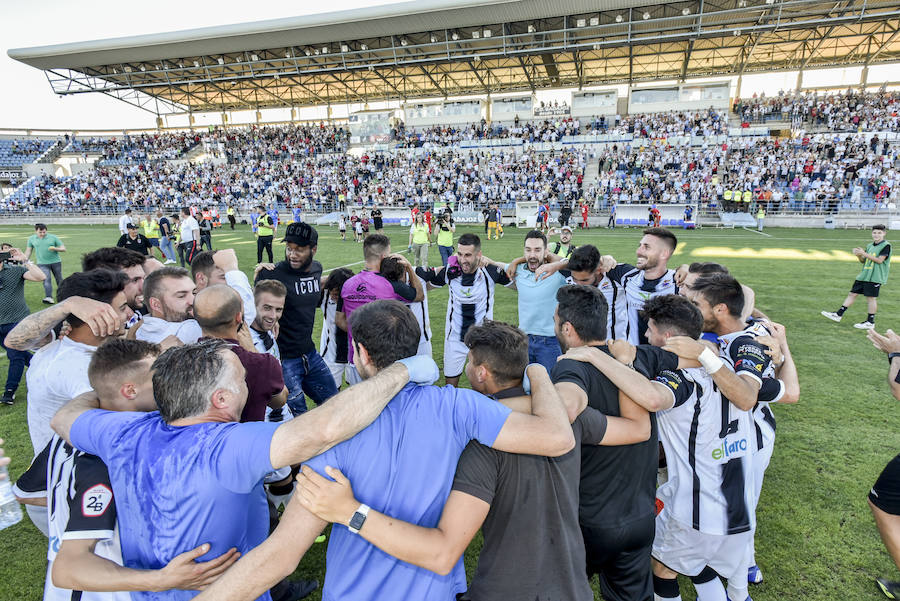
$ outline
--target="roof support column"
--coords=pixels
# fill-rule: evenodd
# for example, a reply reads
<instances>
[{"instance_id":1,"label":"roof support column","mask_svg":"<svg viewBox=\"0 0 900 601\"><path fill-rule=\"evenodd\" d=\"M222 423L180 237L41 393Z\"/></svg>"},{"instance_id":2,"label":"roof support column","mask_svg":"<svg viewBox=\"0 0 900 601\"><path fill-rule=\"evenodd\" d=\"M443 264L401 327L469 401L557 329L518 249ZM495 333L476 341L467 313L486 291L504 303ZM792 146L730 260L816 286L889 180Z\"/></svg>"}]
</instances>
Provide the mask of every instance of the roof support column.
<instances>
[{"instance_id":1,"label":"roof support column","mask_svg":"<svg viewBox=\"0 0 900 601\"><path fill-rule=\"evenodd\" d=\"M803 68L798 71L795 88L798 93L800 91L802 87L803 77Z\"/></svg>"},{"instance_id":2,"label":"roof support column","mask_svg":"<svg viewBox=\"0 0 900 601\"><path fill-rule=\"evenodd\" d=\"M867 63L863 68L861 72L860 81L860 88L864 90L866 87L868 81L868 77L869 67Z\"/></svg>"},{"instance_id":3,"label":"roof support column","mask_svg":"<svg viewBox=\"0 0 900 601\"><path fill-rule=\"evenodd\" d=\"M735 92L734 94L734 98L738 100L741 96L742 80L742 74L739 74L737 79Z\"/></svg>"}]
</instances>

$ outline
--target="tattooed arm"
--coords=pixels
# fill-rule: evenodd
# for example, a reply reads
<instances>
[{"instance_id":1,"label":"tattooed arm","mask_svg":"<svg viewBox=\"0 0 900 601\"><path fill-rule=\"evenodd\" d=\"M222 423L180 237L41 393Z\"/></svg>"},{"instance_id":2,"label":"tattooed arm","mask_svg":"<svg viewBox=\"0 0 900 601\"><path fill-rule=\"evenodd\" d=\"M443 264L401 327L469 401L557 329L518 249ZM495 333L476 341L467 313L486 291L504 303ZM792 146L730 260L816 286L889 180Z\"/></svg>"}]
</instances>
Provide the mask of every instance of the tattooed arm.
<instances>
[{"instance_id":1,"label":"tattooed arm","mask_svg":"<svg viewBox=\"0 0 900 601\"><path fill-rule=\"evenodd\" d=\"M4 342L7 347L19 350L28 350L41 346L41 342L48 336L53 328L64 320L70 315L74 315L89 325L94 335L102 337L109 336L118 329L120 319L110 304L83 297L71 297L53 306L28 316L16 325L8 334Z\"/></svg>"}]
</instances>

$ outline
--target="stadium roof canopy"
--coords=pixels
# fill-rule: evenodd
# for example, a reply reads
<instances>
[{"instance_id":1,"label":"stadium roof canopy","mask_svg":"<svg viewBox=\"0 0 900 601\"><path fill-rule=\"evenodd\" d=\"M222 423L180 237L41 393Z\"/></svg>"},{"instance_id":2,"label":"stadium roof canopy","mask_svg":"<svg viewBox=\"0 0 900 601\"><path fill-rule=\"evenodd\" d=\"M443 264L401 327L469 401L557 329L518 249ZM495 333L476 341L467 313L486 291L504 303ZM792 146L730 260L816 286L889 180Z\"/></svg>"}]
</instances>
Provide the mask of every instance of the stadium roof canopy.
<instances>
[{"instance_id":1,"label":"stadium roof canopy","mask_svg":"<svg viewBox=\"0 0 900 601\"><path fill-rule=\"evenodd\" d=\"M636 0L507 0L491 2L466 0L418 0L410 2L325 14L140 36L10 50L9 57L43 70L57 95L101 92L158 114L352 103L391 99L412 99L535 90L550 87L574 87L841 65L866 65L900 60L900 4L895 0L695 0L650 4Z\"/></svg>"}]
</instances>

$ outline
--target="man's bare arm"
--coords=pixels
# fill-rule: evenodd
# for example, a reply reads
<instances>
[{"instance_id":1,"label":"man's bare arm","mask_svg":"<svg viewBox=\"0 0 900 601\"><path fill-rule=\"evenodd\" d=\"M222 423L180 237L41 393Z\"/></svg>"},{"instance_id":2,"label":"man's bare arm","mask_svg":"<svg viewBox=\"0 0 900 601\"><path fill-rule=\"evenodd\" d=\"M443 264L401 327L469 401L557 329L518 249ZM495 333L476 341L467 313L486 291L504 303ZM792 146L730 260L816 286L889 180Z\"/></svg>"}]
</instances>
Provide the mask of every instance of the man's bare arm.
<instances>
[{"instance_id":1,"label":"man's bare arm","mask_svg":"<svg viewBox=\"0 0 900 601\"><path fill-rule=\"evenodd\" d=\"M633 400L620 390L619 394L620 416L607 416L607 429L603 439L600 444L604 446L614 446L634 444L648 440L651 433L651 425L648 411Z\"/></svg>"},{"instance_id":2,"label":"man's bare arm","mask_svg":"<svg viewBox=\"0 0 900 601\"><path fill-rule=\"evenodd\" d=\"M335 445L351 437L369 425L380 413L386 405L409 381L409 373L403 364L395 363L374 376L340 392L325 403L282 425L276 430L271 442L270 456L273 468L277 468L300 463L320 454Z\"/></svg>"},{"instance_id":3,"label":"man's bare arm","mask_svg":"<svg viewBox=\"0 0 900 601\"><path fill-rule=\"evenodd\" d=\"M739 375L723 365L711 374L714 382L722 393L726 397L736 406L742 410L749 411L756 405L761 382L747 374ZM708 348L701 342L685 336L677 336L668 339L664 349L673 352L680 357L691 360L699 360L701 353Z\"/></svg>"},{"instance_id":4,"label":"man's bare arm","mask_svg":"<svg viewBox=\"0 0 900 601\"><path fill-rule=\"evenodd\" d=\"M197 601L251 601L256 599L275 584L292 573L317 536L323 530L327 523L306 510L299 502L295 493L294 498L288 505L275 531L262 543L244 556L211 586L194 599Z\"/></svg>"},{"instance_id":5,"label":"man's bare arm","mask_svg":"<svg viewBox=\"0 0 900 601\"><path fill-rule=\"evenodd\" d=\"M275 409L281 408L285 405L288 395L288 391L285 386L282 391L275 395L273 395L268 403L268 407Z\"/></svg>"},{"instance_id":6,"label":"man's bare arm","mask_svg":"<svg viewBox=\"0 0 900 601\"><path fill-rule=\"evenodd\" d=\"M490 506L486 501L454 489L450 494L444 507L439 524L432 529L396 519L371 509L358 535L383 551L401 560L442 575L450 573L487 516ZM334 481L326 479L305 465L297 479L297 490L294 496L306 509L327 522L347 525L361 503L354 496L350 482L338 469L327 467L326 472Z\"/></svg>"},{"instance_id":7,"label":"man's bare arm","mask_svg":"<svg viewBox=\"0 0 900 601\"><path fill-rule=\"evenodd\" d=\"M539 365L528 365L527 372L531 385L532 416L514 411L508 416L492 447L499 450L508 452L543 455L551 457L564 455L574 447L575 441L566 410L545 368Z\"/></svg>"},{"instance_id":8,"label":"man's bare arm","mask_svg":"<svg viewBox=\"0 0 900 601\"><path fill-rule=\"evenodd\" d=\"M191 590L201 590L213 582L235 562L240 554L233 548L209 562L197 563L193 560L209 551L209 545L205 544L175 557L166 567L156 570L146 570L127 568L93 553L98 540L92 539L63 540L53 566L51 576L54 586L72 590L105 592L128 591L141 591L160 592L172 589Z\"/></svg>"},{"instance_id":9,"label":"man's bare arm","mask_svg":"<svg viewBox=\"0 0 900 601\"><path fill-rule=\"evenodd\" d=\"M583 362L588 362L606 376L628 399L632 399L646 410L654 412L664 408L665 403L670 400L665 392L640 373L617 360L613 357L593 347L576 347L568 350L564 357Z\"/></svg>"},{"instance_id":10,"label":"man's bare arm","mask_svg":"<svg viewBox=\"0 0 900 601\"><path fill-rule=\"evenodd\" d=\"M91 390L76 397L60 408L51 420L50 426L58 435L71 444L70 434L72 425L83 413L100 407L98 396L95 391Z\"/></svg>"},{"instance_id":11,"label":"man's bare arm","mask_svg":"<svg viewBox=\"0 0 900 601\"><path fill-rule=\"evenodd\" d=\"M30 315L18 323L8 334L4 343L7 347L22 351L32 349L48 335L54 327L66 319L71 313L89 325L95 336L104 337L111 335L119 329L119 316L109 304L83 297L70 297L62 302L36 313Z\"/></svg>"}]
</instances>

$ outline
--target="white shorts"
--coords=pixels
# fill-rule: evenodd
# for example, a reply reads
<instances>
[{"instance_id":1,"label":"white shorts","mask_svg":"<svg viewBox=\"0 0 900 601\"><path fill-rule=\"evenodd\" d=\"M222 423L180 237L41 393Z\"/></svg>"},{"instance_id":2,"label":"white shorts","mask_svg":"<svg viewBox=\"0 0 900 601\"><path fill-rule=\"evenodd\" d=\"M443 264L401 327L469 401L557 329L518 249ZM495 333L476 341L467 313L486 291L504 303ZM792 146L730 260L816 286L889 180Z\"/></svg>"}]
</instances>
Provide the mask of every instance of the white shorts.
<instances>
[{"instance_id":1,"label":"white shorts","mask_svg":"<svg viewBox=\"0 0 900 601\"><path fill-rule=\"evenodd\" d=\"M265 421L272 423L283 423L293 419L293 415L285 403L280 412L280 416L276 412L276 418L272 419L272 409L268 407L266 409ZM264 479L264 484L269 484L281 481L290 476L292 470L291 466L285 466L268 473Z\"/></svg>"},{"instance_id":2,"label":"white shorts","mask_svg":"<svg viewBox=\"0 0 900 601\"><path fill-rule=\"evenodd\" d=\"M672 518L670 513L665 506L656 519L656 531L652 549L652 557L670 569L686 576L697 576L708 565L721 576L732 582L743 582L745 587L750 558L748 545L752 535L750 531L729 535L715 535L702 533Z\"/></svg>"},{"instance_id":3,"label":"white shorts","mask_svg":"<svg viewBox=\"0 0 900 601\"><path fill-rule=\"evenodd\" d=\"M457 377L461 375L463 371L468 352L468 347L461 341L457 339L449 340L445 338L443 365L444 377Z\"/></svg>"},{"instance_id":4,"label":"white shorts","mask_svg":"<svg viewBox=\"0 0 900 601\"><path fill-rule=\"evenodd\" d=\"M345 378L349 387L363 381L357 370L353 364L347 364L348 368L345 374Z\"/></svg>"},{"instance_id":5,"label":"white shorts","mask_svg":"<svg viewBox=\"0 0 900 601\"><path fill-rule=\"evenodd\" d=\"M424 337L422 337L418 346L417 355L426 356L431 357L433 351L431 342L430 337L427 341Z\"/></svg>"},{"instance_id":6,"label":"white shorts","mask_svg":"<svg viewBox=\"0 0 900 601\"><path fill-rule=\"evenodd\" d=\"M337 388L340 389L345 378L349 385L350 383L350 371L355 369L351 363L337 363L326 360L324 360L335 382Z\"/></svg>"}]
</instances>

